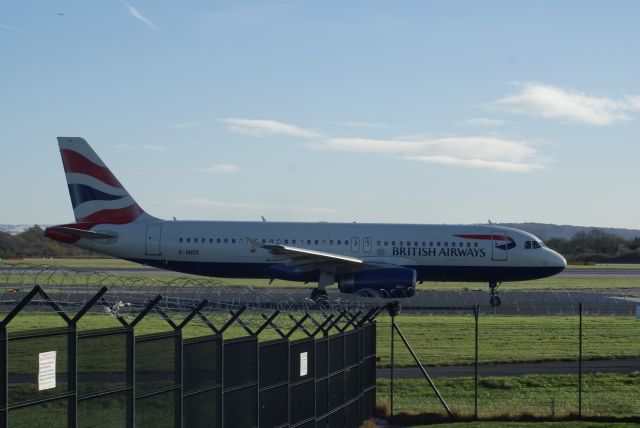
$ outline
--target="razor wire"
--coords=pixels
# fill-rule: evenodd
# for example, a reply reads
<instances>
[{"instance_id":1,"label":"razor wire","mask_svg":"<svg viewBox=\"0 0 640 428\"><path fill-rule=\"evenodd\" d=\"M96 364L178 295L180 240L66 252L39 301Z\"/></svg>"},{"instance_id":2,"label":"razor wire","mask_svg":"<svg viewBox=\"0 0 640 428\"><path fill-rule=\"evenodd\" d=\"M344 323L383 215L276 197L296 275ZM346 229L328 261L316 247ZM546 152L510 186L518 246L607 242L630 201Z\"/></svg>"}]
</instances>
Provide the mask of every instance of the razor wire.
<instances>
[{"instance_id":1,"label":"razor wire","mask_svg":"<svg viewBox=\"0 0 640 428\"><path fill-rule=\"evenodd\" d=\"M349 313L365 312L381 302L372 298L367 301L353 299L340 295L317 301L300 297L299 293L290 292L285 289L273 290L240 285L227 285L216 279L190 276L164 278L160 275L151 275L143 270L139 276L86 269L78 269L42 264L0 262L0 311L17 303L35 286L41 286L52 299L67 310L83 307L103 286L108 288L105 298L111 306L92 308L91 312L95 314L133 316L147 306L155 296L162 296L156 307L175 317L187 313L206 299L206 305L199 310L213 321L224 322L233 311L244 308L241 319L246 325L259 326L265 322L264 313L280 312L291 315L310 314L319 313L336 316L345 311ZM286 316L278 318L278 325L286 329L295 324L295 320ZM30 310L39 310L37 306Z\"/></svg>"},{"instance_id":2,"label":"razor wire","mask_svg":"<svg viewBox=\"0 0 640 428\"><path fill-rule=\"evenodd\" d=\"M288 313L320 311L337 314L344 310L356 311L384 305L390 300L385 293L364 296L358 294L330 293L328 298L319 302L312 300L303 294L308 290L297 288L282 288L256 287L245 285L228 285L214 278L192 276L168 277L153 270L140 269L140 274L136 276L129 275L130 271L116 272L107 270L77 269L44 264L22 263L7 263L0 261L0 302L15 302L20 290L38 285L46 289L61 303L81 305L94 294L99 287L106 286L109 290L108 294L121 311L133 310L144 306L153 296L162 295L161 308L169 312L186 311L205 298L208 302L206 311L217 313L240 307L258 311L279 311ZM433 290L427 285L420 287L414 297L398 299L404 311L422 313L455 314L477 305L483 313L501 315L575 315L578 302L583 302L585 314L596 315L634 315L640 303L640 289L635 288L519 290L514 283L507 291L501 290L502 306L495 308L488 305L488 292L479 286L444 290Z\"/></svg>"}]
</instances>

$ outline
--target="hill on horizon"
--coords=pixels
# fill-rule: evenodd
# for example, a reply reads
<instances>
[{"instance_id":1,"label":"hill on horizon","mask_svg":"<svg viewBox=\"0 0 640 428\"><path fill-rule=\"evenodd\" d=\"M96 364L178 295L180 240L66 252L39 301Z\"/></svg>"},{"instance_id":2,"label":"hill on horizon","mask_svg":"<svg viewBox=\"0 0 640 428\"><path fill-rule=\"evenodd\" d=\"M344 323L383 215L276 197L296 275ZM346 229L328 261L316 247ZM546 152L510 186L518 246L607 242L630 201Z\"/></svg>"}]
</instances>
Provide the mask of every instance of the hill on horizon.
<instances>
[{"instance_id":1,"label":"hill on horizon","mask_svg":"<svg viewBox=\"0 0 640 428\"><path fill-rule=\"evenodd\" d=\"M531 223L496 223L497 225L519 229L526 231L535 235L544 241L554 238L570 239L580 232L588 232L595 229L620 237L626 240L630 240L640 236L640 230L635 229L600 227L574 226L570 225L560 225L529 222Z\"/></svg>"}]
</instances>

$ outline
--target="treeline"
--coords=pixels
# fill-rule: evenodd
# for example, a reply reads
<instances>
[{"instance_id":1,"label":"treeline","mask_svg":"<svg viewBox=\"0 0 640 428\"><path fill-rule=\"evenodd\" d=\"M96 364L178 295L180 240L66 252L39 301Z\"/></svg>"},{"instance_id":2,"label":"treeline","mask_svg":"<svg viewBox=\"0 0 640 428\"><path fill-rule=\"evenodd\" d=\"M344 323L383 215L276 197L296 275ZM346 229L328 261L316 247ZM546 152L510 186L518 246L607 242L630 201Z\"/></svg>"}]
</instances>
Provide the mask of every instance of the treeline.
<instances>
[{"instance_id":1,"label":"treeline","mask_svg":"<svg viewBox=\"0 0 640 428\"><path fill-rule=\"evenodd\" d=\"M597 229L594 229L587 232L579 232L570 239L557 238L549 239L546 243L549 247L561 253L569 262L618 263L640 263L640 237L636 237L630 240L626 240L613 234L609 234Z\"/></svg>"},{"instance_id":2,"label":"treeline","mask_svg":"<svg viewBox=\"0 0 640 428\"><path fill-rule=\"evenodd\" d=\"M34 226L21 233L16 235L12 235L4 232L0 232L0 258L17 258L21 257L30 258L55 257L88 257L95 256L96 253L84 250L65 244L61 243L45 237L43 229L38 226Z\"/></svg>"}]
</instances>

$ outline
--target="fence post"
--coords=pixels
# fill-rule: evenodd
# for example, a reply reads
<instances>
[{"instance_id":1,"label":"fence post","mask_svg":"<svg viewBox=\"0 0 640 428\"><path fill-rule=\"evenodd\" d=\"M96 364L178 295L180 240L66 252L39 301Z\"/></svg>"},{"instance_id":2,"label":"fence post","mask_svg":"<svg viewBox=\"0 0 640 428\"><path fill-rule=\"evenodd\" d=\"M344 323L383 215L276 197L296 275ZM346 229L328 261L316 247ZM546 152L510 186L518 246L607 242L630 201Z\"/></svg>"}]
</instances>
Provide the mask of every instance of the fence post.
<instances>
[{"instance_id":1,"label":"fence post","mask_svg":"<svg viewBox=\"0 0 640 428\"><path fill-rule=\"evenodd\" d=\"M386 304L386 308L391 318L391 371L390 375L391 379L390 390L390 422L392 422L394 417L394 367L395 363L394 356L394 330L396 329L395 318L400 310L399 301L394 301Z\"/></svg>"},{"instance_id":2,"label":"fence post","mask_svg":"<svg viewBox=\"0 0 640 428\"><path fill-rule=\"evenodd\" d=\"M8 402L9 398L8 393L8 337L7 330L5 325L0 325L0 370L2 371L1 378L2 382L0 396L0 404L2 404L3 411L2 416L2 420L0 420L0 427L4 428L8 427Z\"/></svg>"},{"instance_id":3,"label":"fence post","mask_svg":"<svg viewBox=\"0 0 640 428\"><path fill-rule=\"evenodd\" d=\"M479 305L476 304L474 307L475 331L475 346L474 369L474 419L478 420L478 375L479 353L478 341L479 325Z\"/></svg>"},{"instance_id":4,"label":"fence post","mask_svg":"<svg viewBox=\"0 0 640 428\"><path fill-rule=\"evenodd\" d=\"M390 388L390 421L393 422L394 412L394 336L395 314L391 314L391 357Z\"/></svg>"},{"instance_id":5,"label":"fence post","mask_svg":"<svg viewBox=\"0 0 640 428\"><path fill-rule=\"evenodd\" d=\"M73 394L73 395L68 406L68 427L73 428L77 427L77 405L78 401L77 390L77 345L78 341L77 334L77 326L75 320L71 320L68 324L67 330L68 344L67 354L68 358L67 364L68 380L68 388Z\"/></svg>"},{"instance_id":6,"label":"fence post","mask_svg":"<svg viewBox=\"0 0 640 428\"><path fill-rule=\"evenodd\" d=\"M580 420L582 417L582 397L583 381L582 377L583 371L583 304L581 301L579 304L579 377L579 390L578 399L579 403L578 416Z\"/></svg>"},{"instance_id":7,"label":"fence post","mask_svg":"<svg viewBox=\"0 0 640 428\"><path fill-rule=\"evenodd\" d=\"M130 392L128 398L126 418L127 417L126 424L127 428L133 428L135 425L135 406L136 402L135 371L135 331L133 326L127 324L126 329L126 350L127 368L126 377L128 386L130 386Z\"/></svg>"}]
</instances>

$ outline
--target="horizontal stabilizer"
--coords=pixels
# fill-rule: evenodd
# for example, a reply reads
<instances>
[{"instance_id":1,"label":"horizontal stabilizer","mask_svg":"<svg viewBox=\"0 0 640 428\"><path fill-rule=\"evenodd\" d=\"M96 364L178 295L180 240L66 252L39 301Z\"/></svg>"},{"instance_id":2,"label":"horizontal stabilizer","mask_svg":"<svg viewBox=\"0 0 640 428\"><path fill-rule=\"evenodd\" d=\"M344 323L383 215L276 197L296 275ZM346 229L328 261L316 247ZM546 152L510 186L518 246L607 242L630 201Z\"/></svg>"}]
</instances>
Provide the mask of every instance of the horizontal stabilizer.
<instances>
[{"instance_id":1,"label":"horizontal stabilizer","mask_svg":"<svg viewBox=\"0 0 640 428\"><path fill-rule=\"evenodd\" d=\"M78 238L82 238L96 240L113 238L117 236L115 234L89 231L75 228L60 226L53 226L55 227L50 227L45 230L45 235L48 236L54 233L62 234L71 235Z\"/></svg>"}]
</instances>

